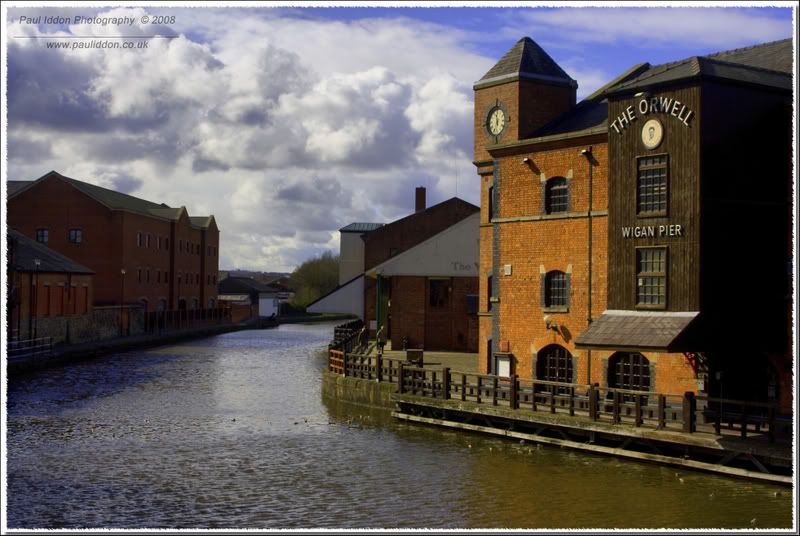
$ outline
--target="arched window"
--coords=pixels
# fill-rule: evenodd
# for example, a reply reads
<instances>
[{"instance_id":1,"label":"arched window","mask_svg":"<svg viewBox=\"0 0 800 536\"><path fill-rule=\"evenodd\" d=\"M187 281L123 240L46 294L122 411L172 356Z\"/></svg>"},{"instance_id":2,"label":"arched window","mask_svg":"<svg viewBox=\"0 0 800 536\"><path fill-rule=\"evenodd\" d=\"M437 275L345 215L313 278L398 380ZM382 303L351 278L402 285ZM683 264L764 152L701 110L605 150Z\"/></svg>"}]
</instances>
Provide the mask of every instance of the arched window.
<instances>
[{"instance_id":1,"label":"arched window","mask_svg":"<svg viewBox=\"0 0 800 536\"><path fill-rule=\"evenodd\" d=\"M545 197L544 202L546 214L551 214L569 211L569 183L567 179L562 177L556 177L547 181L545 185Z\"/></svg>"},{"instance_id":2,"label":"arched window","mask_svg":"<svg viewBox=\"0 0 800 536\"><path fill-rule=\"evenodd\" d=\"M648 359L640 353L626 352L617 352L610 357L608 365L608 385L612 388L626 389L640 391L650 391L651 384L650 371L650 365ZM623 399L631 398L623 396Z\"/></svg>"},{"instance_id":3,"label":"arched window","mask_svg":"<svg viewBox=\"0 0 800 536\"><path fill-rule=\"evenodd\" d=\"M160 299L158 303L158 311L165 311L167 308L167 303L165 299Z\"/></svg>"},{"instance_id":4,"label":"arched window","mask_svg":"<svg viewBox=\"0 0 800 536\"><path fill-rule=\"evenodd\" d=\"M538 352L536 362L536 378L540 380L569 383L573 383L573 362L571 353L565 348L556 344L547 346Z\"/></svg>"},{"instance_id":5,"label":"arched window","mask_svg":"<svg viewBox=\"0 0 800 536\"><path fill-rule=\"evenodd\" d=\"M547 308L559 307L560 308L565 308L569 306L569 274L558 270L554 270L546 273L542 281L542 287L541 292L542 296L542 307Z\"/></svg>"}]
</instances>

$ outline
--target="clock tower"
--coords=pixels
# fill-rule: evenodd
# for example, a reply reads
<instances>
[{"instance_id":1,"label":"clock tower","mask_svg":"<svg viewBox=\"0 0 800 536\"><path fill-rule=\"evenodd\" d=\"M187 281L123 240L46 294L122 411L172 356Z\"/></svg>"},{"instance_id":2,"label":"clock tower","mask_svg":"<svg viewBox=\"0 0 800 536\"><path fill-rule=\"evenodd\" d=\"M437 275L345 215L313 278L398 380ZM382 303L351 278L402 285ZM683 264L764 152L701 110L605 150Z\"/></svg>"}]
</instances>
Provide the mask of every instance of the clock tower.
<instances>
[{"instance_id":1,"label":"clock tower","mask_svg":"<svg viewBox=\"0 0 800 536\"><path fill-rule=\"evenodd\" d=\"M517 42L494 67L489 70L473 87L475 92L474 127L474 159L481 162L490 158L486 147L510 143L534 136L537 129L559 116L575 105L577 84L542 48L528 36Z\"/></svg>"}]
</instances>

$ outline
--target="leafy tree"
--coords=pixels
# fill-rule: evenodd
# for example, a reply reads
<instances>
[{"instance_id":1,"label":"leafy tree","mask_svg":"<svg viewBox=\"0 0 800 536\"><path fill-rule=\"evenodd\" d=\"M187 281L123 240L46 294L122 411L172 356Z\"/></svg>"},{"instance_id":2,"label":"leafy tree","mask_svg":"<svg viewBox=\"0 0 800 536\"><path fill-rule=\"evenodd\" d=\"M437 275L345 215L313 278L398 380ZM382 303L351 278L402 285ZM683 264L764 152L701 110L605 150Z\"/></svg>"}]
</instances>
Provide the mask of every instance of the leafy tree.
<instances>
[{"instance_id":1,"label":"leafy tree","mask_svg":"<svg viewBox=\"0 0 800 536\"><path fill-rule=\"evenodd\" d=\"M330 251L325 251L320 256L307 260L295 269L290 278L290 286L296 291L291 304L300 307L305 307L310 303L334 289L338 285L339 263L339 256L334 254Z\"/></svg>"}]
</instances>

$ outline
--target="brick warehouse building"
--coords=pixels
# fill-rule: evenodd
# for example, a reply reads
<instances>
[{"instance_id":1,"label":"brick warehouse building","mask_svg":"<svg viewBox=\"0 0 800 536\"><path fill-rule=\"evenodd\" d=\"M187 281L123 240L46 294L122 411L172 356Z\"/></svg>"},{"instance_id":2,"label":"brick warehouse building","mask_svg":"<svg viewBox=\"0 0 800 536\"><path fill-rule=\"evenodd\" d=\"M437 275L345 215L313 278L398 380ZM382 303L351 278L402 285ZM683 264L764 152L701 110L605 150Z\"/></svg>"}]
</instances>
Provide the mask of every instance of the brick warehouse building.
<instances>
[{"instance_id":1,"label":"brick warehouse building","mask_svg":"<svg viewBox=\"0 0 800 536\"><path fill-rule=\"evenodd\" d=\"M430 350L476 351L478 327L474 299L477 295L478 221L479 208L457 197L426 208L426 189L419 186L415 192L415 212L389 224L367 223L354 223L340 229L341 243L340 286L307 306L309 312L348 312L364 319L372 337L382 327L382 340L391 340L392 348L424 348Z\"/></svg>"},{"instance_id":2,"label":"brick warehouse building","mask_svg":"<svg viewBox=\"0 0 800 536\"><path fill-rule=\"evenodd\" d=\"M146 311L203 309L217 307L218 259L219 231L213 216L190 217L185 207L173 208L66 177L53 171L34 181L8 181L8 223L10 227L89 268L94 271L94 305L142 304Z\"/></svg>"},{"instance_id":3,"label":"brick warehouse building","mask_svg":"<svg viewBox=\"0 0 800 536\"><path fill-rule=\"evenodd\" d=\"M530 38L521 39L475 86L475 164L481 178L480 367L485 372L676 394L703 391L728 398L779 400L784 411L791 408L790 306L790 171L792 43L788 40L657 66L637 65L576 105L574 81Z\"/></svg>"}]
</instances>

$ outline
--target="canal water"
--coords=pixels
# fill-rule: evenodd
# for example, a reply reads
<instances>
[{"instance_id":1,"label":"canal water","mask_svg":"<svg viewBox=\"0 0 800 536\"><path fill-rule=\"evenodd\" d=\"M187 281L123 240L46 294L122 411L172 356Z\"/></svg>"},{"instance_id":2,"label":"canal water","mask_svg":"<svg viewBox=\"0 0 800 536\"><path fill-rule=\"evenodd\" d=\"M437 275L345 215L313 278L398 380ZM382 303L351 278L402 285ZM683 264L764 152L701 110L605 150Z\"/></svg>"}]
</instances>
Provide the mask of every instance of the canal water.
<instances>
[{"instance_id":1,"label":"canal water","mask_svg":"<svg viewBox=\"0 0 800 536\"><path fill-rule=\"evenodd\" d=\"M328 325L283 325L276 329L243 331L150 350L123 353L13 379L8 384L7 457L7 523L10 528L505 528L790 528L792 524L792 491L787 488L580 453L508 440L394 421L386 412L360 409L322 398L319 379L326 363L324 349L334 326Z\"/></svg>"}]
</instances>

